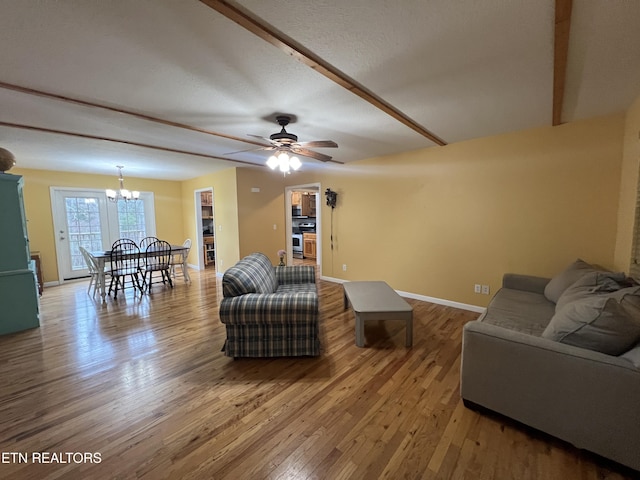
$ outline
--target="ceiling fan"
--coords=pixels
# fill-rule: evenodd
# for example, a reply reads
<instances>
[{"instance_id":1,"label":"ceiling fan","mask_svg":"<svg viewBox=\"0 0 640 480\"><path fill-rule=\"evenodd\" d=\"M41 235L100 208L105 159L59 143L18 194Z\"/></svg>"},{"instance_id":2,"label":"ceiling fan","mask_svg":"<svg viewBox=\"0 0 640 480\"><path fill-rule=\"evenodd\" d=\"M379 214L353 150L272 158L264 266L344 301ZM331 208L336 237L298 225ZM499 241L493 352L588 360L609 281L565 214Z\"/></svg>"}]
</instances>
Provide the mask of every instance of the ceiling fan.
<instances>
[{"instance_id":1,"label":"ceiling fan","mask_svg":"<svg viewBox=\"0 0 640 480\"><path fill-rule=\"evenodd\" d=\"M228 153L231 154L259 150L272 151L276 151L276 156L283 152L290 153L315 159L324 162L332 160L331 156L308 149L311 148L336 148L339 146L333 141L329 140L298 142L298 136L294 134L287 132L285 128L291 121L291 116L287 115L278 115L276 118L277 123L282 127L280 131L271 135L267 138L262 136L248 134L250 136L264 140L270 143L271 145L234 152Z\"/></svg>"}]
</instances>

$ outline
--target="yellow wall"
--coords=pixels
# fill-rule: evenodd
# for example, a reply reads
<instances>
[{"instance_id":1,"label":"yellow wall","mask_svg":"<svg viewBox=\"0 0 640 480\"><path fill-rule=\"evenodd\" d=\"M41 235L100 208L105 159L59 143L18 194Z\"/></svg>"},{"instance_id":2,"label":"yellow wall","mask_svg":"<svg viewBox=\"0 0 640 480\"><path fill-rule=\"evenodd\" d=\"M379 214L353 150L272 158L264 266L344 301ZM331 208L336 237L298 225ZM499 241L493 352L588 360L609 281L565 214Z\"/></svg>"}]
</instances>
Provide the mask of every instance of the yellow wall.
<instances>
[{"instance_id":1,"label":"yellow wall","mask_svg":"<svg viewBox=\"0 0 640 480\"><path fill-rule=\"evenodd\" d=\"M284 183L282 174L263 168L238 168L238 207L239 223L240 257L259 251L268 256L275 265L279 262L277 251L281 249L286 250L284 188ZM260 192L252 192L251 188L259 188Z\"/></svg>"},{"instance_id":2,"label":"yellow wall","mask_svg":"<svg viewBox=\"0 0 640 480\"><path fill-rule=\"evenodd\" d=\"M192 238L193 246L189 258L189 263L194 265L198 263L197 255L202 254L195 248L197 236L201 234L200 227L196 225L195 200L194 191L213 187L215 234L215 244L218 272L223 272L227 268L234 265L240 258L239 247L239 239L238 210L237 169L231 168L222 171L182 182L182 209L181 213L184 223L184 232L185 238Z\"/></svg>"},{"instance_id":3,"label":"yellow wall","mask_svg":"<svg viewBox=\"0 0 640 480\"><path fill-rule=\"evenodd\" d=\"M624 144L619 203L617 239L615 255L615 266L617 270L628 271L632 257L632 244L640 163L640 95L628 110L625 119Z\"/></svg>"},{"instance_id":4,"label":"yellow wall","mask_svg":"<svg viewBox=\"0 0 640 480\"><path fill-rule=\"evenodd\" d=\"M117 181L116 176L93 175L30 169L13 168L10 173L24 176L24 193L25 211L28 222L28 229L31 251L41 251L43 278L44 283L58 281L58 276L50 192L50 187L100 188L99 189L113 188ZM156 229L157 236L172 243L182 243L183 236L181 186L180 182L155 180L127 177L126 186L134 190L153 192L155 197Z\"/></svg>"},{"instance_id":5,"label":"yellow wall","mask_svg":"<svg viewBox=\"0 0 640 480\"><path fill-rule=\"evenodd\" d=\"M329 173L286 177L289 185L315 181L338 192L338 205L334 212L334 251L329 250L330 208L323 204L323 275L351 280L382 279L398 290L474 305L486 305L491 296L475 294L472 287L477 283L490 285L492 293L499 289L504 272L552 276L578 257L613 268L621 165L624 116L620 114L554 127L548 127L464 142L348 164ZM347 264L347 272L342 272L342 264Z\"/></svg>"}]
</instances>

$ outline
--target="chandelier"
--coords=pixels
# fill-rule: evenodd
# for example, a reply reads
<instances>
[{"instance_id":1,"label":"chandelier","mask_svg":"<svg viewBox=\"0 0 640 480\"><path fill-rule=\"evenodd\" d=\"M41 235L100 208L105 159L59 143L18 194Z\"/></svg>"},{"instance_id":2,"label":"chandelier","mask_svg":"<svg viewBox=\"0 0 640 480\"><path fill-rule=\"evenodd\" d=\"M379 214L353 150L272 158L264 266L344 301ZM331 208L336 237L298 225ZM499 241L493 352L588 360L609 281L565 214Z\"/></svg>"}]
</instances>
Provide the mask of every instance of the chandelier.
<instances>
[{"instance_id":1,"label":"chandelier","mask_svg":"<svg viewBox=\"0 0 640 480\"><path fill-rule=\"evenodd\" d=\"M127 201L132 200L138 200L140 195L140 191L130 191L124 188L124 181L122 173L123 166L117 166L119 173L119 190L115 190L109 189L106 190L106 195L109 200L113 202L117 202L119 200L123 200Z\"/></svg>"},{"instance_id":2,"label":"chandelier","mask_svg":"<svg viewBox=\"0 0 640 480\"><path fill-rule=\"evenodd\" d=\"M272 156L266 161L267 165L273 170L279 167L279 169L283 174L290 173L291 170L298 170L302 165L300 160L295 156L290 156L287 152L283 150L279 150Z\"/></svg>"}]
</instances>

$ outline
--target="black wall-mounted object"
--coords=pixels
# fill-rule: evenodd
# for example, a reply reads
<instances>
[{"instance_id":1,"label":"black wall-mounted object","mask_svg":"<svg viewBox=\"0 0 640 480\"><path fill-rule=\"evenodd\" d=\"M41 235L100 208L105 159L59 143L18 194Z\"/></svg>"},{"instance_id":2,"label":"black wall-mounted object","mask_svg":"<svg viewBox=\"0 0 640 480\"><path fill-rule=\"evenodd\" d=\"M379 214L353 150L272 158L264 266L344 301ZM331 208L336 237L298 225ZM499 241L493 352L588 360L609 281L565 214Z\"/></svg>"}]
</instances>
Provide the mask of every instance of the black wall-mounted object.
<instances>
[{"instance_id":1,"label":"black wall-mounted object","mask_svg":"<svg viewBox=\"0 0 640 480\"><path fill-rule=\"evenodd\" d=\"M326 198L326 203L328 207L329 205L332 209L335 208L337 200L337 192L332 191L331 189L327 188L325 192Z\"/></svg>"}]
</instances>

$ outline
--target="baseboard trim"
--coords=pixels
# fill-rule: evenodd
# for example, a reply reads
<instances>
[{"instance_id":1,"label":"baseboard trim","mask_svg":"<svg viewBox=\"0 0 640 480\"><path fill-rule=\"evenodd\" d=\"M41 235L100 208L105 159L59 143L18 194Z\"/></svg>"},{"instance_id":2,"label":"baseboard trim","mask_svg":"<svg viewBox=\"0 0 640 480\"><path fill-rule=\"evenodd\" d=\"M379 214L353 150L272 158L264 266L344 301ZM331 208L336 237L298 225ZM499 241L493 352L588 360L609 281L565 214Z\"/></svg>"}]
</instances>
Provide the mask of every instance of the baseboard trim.
<instances>
[{"instance_id":1,"label":"baseboard trim","mask_svg":"<svg viewBox=\"0 0 640 480\"><path fill-rule=\"evenodd\" d=\"M480 313L484 313L487 308L484 307L447 300L413 293L396 290L396 291L400 296L413 299L460 309ZM344 283L349 281L342 279L332 277L320 276L321 279L335 283Z\"/></svg>"}]
</instances>

